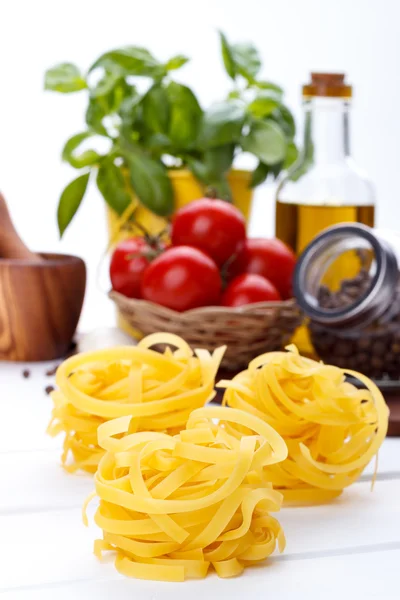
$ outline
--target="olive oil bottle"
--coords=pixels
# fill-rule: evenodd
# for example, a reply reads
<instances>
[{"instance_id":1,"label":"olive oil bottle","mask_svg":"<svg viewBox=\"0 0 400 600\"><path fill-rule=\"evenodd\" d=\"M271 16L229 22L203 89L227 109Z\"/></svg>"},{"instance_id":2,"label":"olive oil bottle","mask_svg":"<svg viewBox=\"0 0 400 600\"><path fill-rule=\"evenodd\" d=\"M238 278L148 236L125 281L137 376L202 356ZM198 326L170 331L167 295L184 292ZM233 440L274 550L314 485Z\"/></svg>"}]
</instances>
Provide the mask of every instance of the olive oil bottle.
<instances>
[{"instance_id":1,"label":"olive oil bottle","mask_svg":"<svg viewBox=\"0 0 400 600\"><path fill-rule=\"evenodd\" d=\"M350 155L349 132L349 116L352 88L344 82L344 74L312 73L311 83L303 87L303 100L305 121L303 149L299 159L281 181L277 189L276 198L276 236L289 245L298 255L321 230L333 225L344 222L358 222L372 227L374 223L374 192L371 184L362 172L358 169Z\"/></svg>"},{"instance_id":2,"label":"olive oil bottle","mask_svg":"<svg viewBox=\"0 0 400 600\"><path fill-rule=\"evenodd\" d=\"M356 165L350 154L349 127L349 117L352 94L352 87L346 83L344 74L322 73L311 73L311 83L303 86L304 130L304 139L303 148L298 160L283 177L278 185L276 195L276 236L287 244L299 255L314 237L329 226L345 222L360 223L373 227L375 211L374 206L374 188L365 175ZM336 261L322 282L333 290L337 290L343 278L356 276L360 268L360 256L355 252L348 252L345 257ZM303 327L295 341L303 352L311 353L312 349Z\"/></svg>"}]
</instances>

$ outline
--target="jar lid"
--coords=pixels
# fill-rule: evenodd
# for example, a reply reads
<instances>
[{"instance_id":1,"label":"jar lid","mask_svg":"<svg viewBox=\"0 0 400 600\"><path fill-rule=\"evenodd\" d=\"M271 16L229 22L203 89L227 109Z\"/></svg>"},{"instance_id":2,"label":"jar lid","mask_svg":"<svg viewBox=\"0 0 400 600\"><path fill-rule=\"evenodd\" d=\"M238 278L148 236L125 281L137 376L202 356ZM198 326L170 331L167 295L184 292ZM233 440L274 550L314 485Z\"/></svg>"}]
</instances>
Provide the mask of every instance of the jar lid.
<instances>
[{"instance_id":1,"label":"jar lid","mask_svg":"<svg viewBox=\"0 0 400 600\"><path fill-rule=\"evenodd\" d=\"M343 98L352 98L352 86L345 83L345 73L323 73L313 72L311 75L311 82L303 86L303 97L320 97Z\"/></svg>"}]
</instances>

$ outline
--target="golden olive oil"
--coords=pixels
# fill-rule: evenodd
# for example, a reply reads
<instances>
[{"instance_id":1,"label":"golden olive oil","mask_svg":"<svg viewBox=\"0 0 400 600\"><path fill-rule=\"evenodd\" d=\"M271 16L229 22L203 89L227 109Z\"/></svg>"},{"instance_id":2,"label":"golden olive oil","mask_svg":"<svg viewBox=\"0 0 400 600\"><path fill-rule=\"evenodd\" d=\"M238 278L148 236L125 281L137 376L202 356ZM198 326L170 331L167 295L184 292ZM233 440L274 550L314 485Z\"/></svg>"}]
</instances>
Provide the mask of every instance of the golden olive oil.
<instances>
[{"instance_id":1,"label":"golden olive oil","mask_svg":"<svg viewBox=\"0 0 400 600\"><path fill-rule=\"evenodd\" d=\"M276 204L276 236L288 245L299 255L313 238L328 227L345 222L361 223L373 227L374 223L374 205L367 205L348 205L344 206L332 205L299 204L282 202L278 200ZM356 252L339 257L327 272L322 282L333 290L337 289L342 279L353 277L357 274L360 268L360 261Z\"/></svg>"},{"instance_id":2,"label":"golden olive oil","mask_svg":"<svg viewBox=\"0 0 400 600\"><path fill-rule=\"evenodd\" d=\"M365 206L351 205L341 206L333 205L299 204L295 203L283 202L277 199L276 206L276 236L288 245L299 255L308 243L318 234L324 229L333 225L345 222L361 223L371 227L374 227L374 205Z\"/></svg>"}]
</instances>

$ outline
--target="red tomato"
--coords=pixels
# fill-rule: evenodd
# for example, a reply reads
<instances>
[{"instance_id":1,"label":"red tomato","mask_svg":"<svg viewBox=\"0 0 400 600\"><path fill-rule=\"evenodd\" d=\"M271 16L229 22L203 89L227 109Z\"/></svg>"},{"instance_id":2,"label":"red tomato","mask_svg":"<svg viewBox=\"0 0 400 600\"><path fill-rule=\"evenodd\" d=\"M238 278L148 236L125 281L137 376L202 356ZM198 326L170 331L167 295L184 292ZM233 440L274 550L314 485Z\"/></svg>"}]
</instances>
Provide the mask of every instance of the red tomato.
<instances>
[{"instance_id":1,"label":"red tomato","mask_svg":"<svg viewBox=\"0 0 400 600\"><path fill-rule=\"evenodd\" d=\"M186 245L195 247L205 252L220 266L226 262L236 251L239 243L246 238L246 224L242 213L232 205L225 201L216 199L203 198L192 202L177 211L172 223L171 239L174 246Z\"/></svg>"},{"instance_id":2,"label":"red tomato","mask_svg":"<svg viewBox=\"0 0 400 600\"><path fill-rule=\"evenodd\" d=\"M233 279L224 292L221 303L223 306L236 307L266 301L277 301L281 300L281 296L273 284L267 279L259 275L253 274L242 274Z\"/></svg>"},{"instance_id":3,"label":"red tomato","mask_svg":"<svg viewBox=\"0 0 400 600\"><path fill-rule=\"evenodd\" d=\"M151 260L151 255L155 253L156 248L148 243L146 239L142 237L133 237L119 242L112 255L110 266L110 277L113 289L118 292L130 298L141 298L140 286L144 270L147 268ZM160 249L165 248L165 244L159 242Z\"/></svg>"},{"instance_id":4,"label":"red tomato","mask_svg":"<svg viewBox=\"0 0 400 600\"><path fill-rule=\"evenodd\" d=\"M222 284L218 268L211 258L198 249L186 246L179 246L168 249L148 266L143 276L141 288L142 297L147 300L170 308L177 311L184 311L198 307L219 304Z\"/></svg>"},{"instance_id":5,"label":"red tomato","mask_svg":"<svg viewBox=\"0 0 400 600\"><path fill-rule=\"evenodd\" d=\"M246 240L241 244L236 257L229 268L229 272L230 276L235 276L242 273L250 273L260 275L270 280L278 290L284 300L292 297L292 279L296 261L296 256L284 243L277 239L266 239L256 238Z\"/></svg>"}]
</instances>

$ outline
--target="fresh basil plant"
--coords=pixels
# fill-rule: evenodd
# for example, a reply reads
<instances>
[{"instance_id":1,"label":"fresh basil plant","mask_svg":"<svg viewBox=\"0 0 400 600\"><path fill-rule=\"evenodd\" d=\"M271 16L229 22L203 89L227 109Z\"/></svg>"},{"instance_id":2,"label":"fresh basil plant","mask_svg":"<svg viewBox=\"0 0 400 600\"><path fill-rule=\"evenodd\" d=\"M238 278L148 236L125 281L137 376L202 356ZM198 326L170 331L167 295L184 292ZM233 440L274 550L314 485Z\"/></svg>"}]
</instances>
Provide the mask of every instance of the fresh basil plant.
<instances>
[{"instance_id":1,"label":"fresh basil plant","mask_svg":"<svg viewBox=\"0 0 400 600\"><path fill-rule=\"evenodd\" d=\"M66 142L61 157L81 173L61 193L58 210L58 225L62 236L77 211L84 196L90 179L95 177L98 188L109 206L120 215L126 210L134 193L145 207L159 216L168 216L173 210L173 192L168 173L169 168L188 168L204 187L212 187L220 197L230 201L231 193L226 176L239 152L250 152L260 161L252 174L251 187L258 186L270 175L276 177L282 169L289 167L297 159L297 149L294 142L295 124L291 112L283 103L283 90L277 85L259 78L261 62L257 49L250 43L230 44L221 31L220 35L223 64L232 82L232 89L226 99L204 110L190 88L173 80L171 74L189 61L185 55L174 56L165 63L159 61L145 48L130 46L107 52L98 58L85 75L73 64L63 63L50 68L45 74L45 89L62 93L87 92L88 102L85 118L87 129L74 135ZM99 136L108 139L108 151L102 153L92 148L81 150ZM138 78L145 78L149 83L143 93L138 87Z\"/></svg>"}]
</instances>

